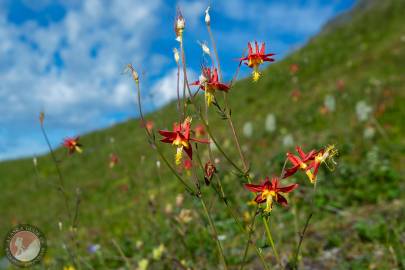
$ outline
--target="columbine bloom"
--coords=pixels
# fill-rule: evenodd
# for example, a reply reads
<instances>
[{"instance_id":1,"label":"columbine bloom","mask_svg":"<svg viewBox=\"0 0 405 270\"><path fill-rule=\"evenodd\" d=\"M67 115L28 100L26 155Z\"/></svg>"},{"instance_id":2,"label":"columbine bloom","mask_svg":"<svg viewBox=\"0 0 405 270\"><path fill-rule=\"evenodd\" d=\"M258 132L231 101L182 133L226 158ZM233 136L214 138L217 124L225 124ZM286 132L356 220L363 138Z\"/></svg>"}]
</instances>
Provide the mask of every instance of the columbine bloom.
<instances>
[{"instance_id":1,"label":"columbine bloom","mask_svg":"<svg viewBox=\"0 0 405 270\"><path fill-rule=\"evenodd\" d=\"M265 62L272 62L275 60L274 59L270 57L276 54L271 53L267 54L265 52L265 43L263 43L262 42L260 50L257 41L255 41L255 51L253 51L252 44L248 42L248 56L243 58L240 58L240 62L246 61L245 63L248 67L253 68L252 77L253 77L253 81L256 82L259 80L261 74L259 71L259 66Z\"/></svg>"},{"instance_id":2,"label":"columbine bloom","mask_svg":"<svg viewBox=\"0 0 405 270\"><path fill-rule=\"evenodd\" d=\"M328 169L333 170L337 164L334 158L338 153L338 152L334 145L328 145L325 149L321 149L316 155L310 166L311 167L313 167L314 182L315 182L319 167L324 162Z\"/></svg>"},{"instance_id":3,"label":"columbine bloom","mask_svg":"<svg viewBox=\"0 0 405 270\"><path fill-rule=\"evenodd\" d=\"M315 159L315 157L317 153L315 150L311 150L309 153L305 153L302 149L301 147L297 146L296 149L299 155L299 156L294 155L288 151L287 156L288 160L292 163L292 167L286 169L284 173L282 178L286 178L296 173L299 169L305 171L311 183L314 183L315 179L315 177L311 171L311 166L307 164L309 162Z\"/></svg>"},{"instance_id":4,"label":"columbine bloom","mask_svg":"<svg viewBox=\"0 0 405 270\"><path fill-rule=\"evenodd\" d=\"M313 185L316 181L319 167L323 162L331 170L333 170L336 164L335 160L333 159L338 153L334 145L330 145L323 149L317 151L313 150L306 154L300 147L296 147L298 154L299 152L299 157L291 154L292 153L287 153L287 157L293 165L293 167L286 169L283 178L288 177L296 173L299 169L305 171L305 172L309 179Z\"/></svg>"},{"instance_id":5,"label":"columbine bloom","mask_svg":"<svg viewBox=\"0 0 405 270\"><path fill-rule=\"evenodd\" d=\"M183 123L175 123L172 131L159 130L159 133L164 137L161 142L173 144L177 149L175 157L175 162L178 166L181 164L183 149L191 160L192 158L192 148L191 141L203 143L209 143L209 141L200 139L192 138L190 136L191 117L187 117Z\"/></svg>"},{"instance_id":6,"label":"columbine bloom","mask_svg":"<svg viewBox=\"0 0 405 270\"><path fill-rule=\"evenodd\" d=\"M283 187L279 187L279 180L277 177L273 177L271 181L270 181L269 177L266 177L265 182L259 185L251 184L245 184L245 188L258 194L254 200L257 204L266 203L266 208L263 210L266 212L270 212L272 209L274 200L282 206L288 206L287 200L284 196L279 193L288 193L292 191L298 187L298 184L293 184Z\"/></svg>"},{"instance_id":7,"label":"columbine bloom","mask_svg":"<svg viewBox=\"0 0 405 270\"><path fill-rule=\"evenodd\" d=\"M109 161L109 166L111 169L115 167L118 163L119 161L119 157L114 153L113 152L110 156Z\"/></svg>"},{"instance_id":8,"label":"columbine bloom","mask_svg":"<svg viewBox=\"0 0 405 270\"><path fill-rule=\"evenodd\" d=\"M216 90L223 91L227 92L230 88L230 86L226 84L219 82L218 76L218 72L216 68L212 69L207 67L203 67L202 69L202 73L199 78L199 80L192 83L191 85L196 85L201 89L206 92L205 93L206 102L208 106L211 104L214 99L214 93Z\"/></svg>"},{"instance_id":9,"label":"columbine bloom","mask_svg":"<svg viewBox=\"0 0 405 270\"><path fill-rule=\"evenodd\" d=\"M79 142L79 137L74 137L76 138L65 138L63 144L63 146L67 148L68 149L68 153L71 154L76 153L74 152L82 153L82 146Z\"/></svg>"}]
</instances>

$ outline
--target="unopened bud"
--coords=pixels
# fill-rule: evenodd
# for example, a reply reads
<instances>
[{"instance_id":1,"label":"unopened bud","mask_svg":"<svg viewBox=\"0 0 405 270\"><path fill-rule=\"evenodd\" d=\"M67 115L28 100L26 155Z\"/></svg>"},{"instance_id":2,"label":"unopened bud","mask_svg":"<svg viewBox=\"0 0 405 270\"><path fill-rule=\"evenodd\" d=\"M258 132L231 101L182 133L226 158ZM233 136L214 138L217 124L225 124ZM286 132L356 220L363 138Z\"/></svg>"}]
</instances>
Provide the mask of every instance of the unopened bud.
<instances>
[{"instance_id":1,"label":"unopened bud","mask_svg":"<svg viewBox=\"0 0 405 270\"><path fill-rule=\"evenodd\" d=\"M176 18L175 26L176 40L180 42L182 41L182 37L185 26L185 21L180 11L178 11L177 20Z\"/></svg>"},{"instance_id":2,"label":"unopened bud","mask_svg":"<svg viewBox=\"0 0 405 270\"><path fill-rule=\"evenodd\" d=\"M39 121L40 119L41 126L43 124L44 120L44 112L40 112Z\"/></svg>"},{"instance_id":3,"label":"unopened bud","mask_svg":"<svg viewBox=\"0 0 405 270\"><path fill-rule=\"evenodd\" d=\"M173 50L174 56L174 58L177 64L179 63L179 59L180 59L179 53L177 49L178 48L174 48Z\"/></svg>"},{"instance_id":4,"label":"unopened bud","mask_svg":"<svg viewBox=\"0 0 405 270\"><path fill-rule=\"evenodd\" d=\"M33 157L33 163L34 167L37 167L37 158L35 157Z\"/></svg>"},{"instance_id":5,"label":"unopened bud","mask_svg":"<svg viewBox=\"0 0 405 270\"><path fill-rule=\"evenodd\" d=\"M206 43L207 42L200 43L202 42L198 42L202 49L203 53L208 54L206 55L210 55L210 50Z\"/></svg>"},{"instance_id":6,"label":"unopened bud","mask_svg":"<svg viewBox=\"0 0 405 270\"><path fill-rule=\"evenodd\" d=\"M209 5L205 11L205 23L208 25L210 25L210 18L209 11L210 7Z\"/></svg>"},{"instance_id":7,"label":"unopened bud","mask_svg":"<svg viewBox=\"0 0 405 270\"><path fill-rule=\"evenodd\" d=\"M58 222L58 227L61 232L63 228L63 225L61 221Z\"/></svg>"}]
</instances>

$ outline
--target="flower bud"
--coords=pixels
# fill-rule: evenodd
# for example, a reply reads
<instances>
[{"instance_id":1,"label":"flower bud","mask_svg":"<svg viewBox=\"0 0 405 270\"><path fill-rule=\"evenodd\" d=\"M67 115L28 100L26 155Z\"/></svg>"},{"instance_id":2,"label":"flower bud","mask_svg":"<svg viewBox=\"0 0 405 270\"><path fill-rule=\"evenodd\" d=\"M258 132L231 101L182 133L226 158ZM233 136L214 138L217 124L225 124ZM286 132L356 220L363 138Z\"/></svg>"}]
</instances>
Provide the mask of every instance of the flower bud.
<instances>
[{"instance_id":1,"label":"flower bud","mask_svg":"<svg viewBox=\"0 0 405 270\"><path fill-rule=\"evenodd\" d=\"M40 124L43 125L44 119L44 112L40 112L39 121L40 119Z\"/></svg>"},{"instance_id":2,"label":"flower bud","mask_svg":"<svg viewBox=\"0 0 405 270\"><path fill-rule=\"evenodd\" d=\"M182 41L182 37L185 26L185 21L179 10L178 13L175 24L175 28L176 40L180 42Z\"/></svg>"},{"instance_id":3,"label":"flower bud","mask_svg":"<svg viewBox=\"0 0 405 270\"><path fill-rule=\"evenodd\" d=\"M210 25L210 18L209 11L210 7L209 5L205 11L205 21L206 25Z\"/></svg>"},{"instance_id":4,"label":"flower bud","mask_svg":"<svg viewBox=\"0 0 405 270\"><path fill-rule=\"evenodd\" d=\"M208 54L206 55L210 55L210 50L206 43L204 42L202 43L200 43L203 53Z\"/></svg>"},{"instance_id":5,"label":"flower bud","mask_svg":"<svg viewBox=\"0 0 405 270\"><path fill-rule=\"evenodd\" d=\"M178 48L174 48L173 50L175 62L178 64L180 59L179 53L177 49Z\"/></svg>"}]
</instances>

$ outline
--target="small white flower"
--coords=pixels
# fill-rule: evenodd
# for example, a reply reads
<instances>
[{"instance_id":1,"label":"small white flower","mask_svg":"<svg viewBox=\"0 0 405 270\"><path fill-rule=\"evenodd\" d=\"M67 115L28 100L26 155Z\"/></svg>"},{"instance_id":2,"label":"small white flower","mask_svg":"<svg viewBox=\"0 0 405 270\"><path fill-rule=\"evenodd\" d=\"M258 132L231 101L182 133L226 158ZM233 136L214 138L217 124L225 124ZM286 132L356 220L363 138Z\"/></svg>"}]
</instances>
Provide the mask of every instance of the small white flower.
<instances>
[{"instance_id":1,"label":"small white flower","mask_svg":"<svg viewBox=\"0 0 405 270\"><path fill-rule=\"evenodd\" d=\"M366 139L372 139L374 137L375 133L375 129L373 127L369 126L370 127L366 127L363 133L363 137Z\"/></svg>"},{"instance_id":2,"label":"small white flower","mask_svg":"<svg viewBox=\"0 0 405 270\"><path fill-rule=\"evenodd\" d=\"M159 160L155 162L157 163L156 164L157 168L160 168L161 164Z\"/></svg>"},{"instance_id":3,"label":"small white flower","mask_svg":"<svg viewBox=\"0 0 405 270\"><path fill-rule=\"evenodd\" d=\"M336 108L336 102L334 96L330 95L326 95L328 96L325 96L324 102L324 106L329 110L327 111L334 112Z\"/></svg>"},{"instance_id":4,"label":"small white flower","mask_svg":"<svg viewBox=\"0 0 405 270\"><path fill-rule=\"evenodd\" d=\"M252 122L246 122L243 127L243 133L246 137L250 138L253 134L253 126Z\"/></svg>"},{"instance_id":5,"label":"small white flower","mask_svg":"<svg viewBox=\"0 0 405 270\"><path fill-rule=\"evenodd\" d=\"M290 134L288 134L284 136L283 139L283 145L286 147L290 147L294 145L294 140L292 135Z\"/></svg>"},{"instance_id":6,"label":"small white flower","mask_svg":"<svg viewBox=\"0 0 405 270\"><path fill-rule=\"evenodd\" d=\"M61 221L58 222L58 227L61 232L63 228L63 225Z\"/></svg>"},{"instance_id":7,"label":"small white flower","mask_svg":"<svg viewBox=\"0 0 405 270\"><path fill-rule=\"evenodd\" d=\"M37 166L37 158L35 157L33 157L33 164L36 168Z\"/></svg>"},{"instance_id":8,"label":"small white flower","mask_svg":"<svg viewBox=\"0 0 405 270\"><path fill-rule=\"evenodd\" d=\"M357 102L356 107L356 111L357 117L360 122L362 122L366 121L369 117L369 116L372 111L372 107L368 105L367 104L364 100Z\"/></svg>"},{"instance_id":9,"label":"small white flower","mask_svg":"<svg viewBox=\"0 0 405 270\"><path fill-rule=\"evenodd\" d=\"M225 240L226 239L226 235L218 235L218 240L221 241Z\"/></svg>"},{"instance_id":10,"label":"small white flower","mask_svg":"<svg viewBox=\"0 0 405 270\"><path fill-rule=\"evenodd\" d=\"M210 18L209 11L210 7L209 5L205 11L205 23L208 25L210 25Z\"/></svg>"},{"instance_id":11,"label":"small white flower","mask_svg":"<svg viewBox=\"0 0 405 270\"><path fill-rule=\"evenodd\" d=\"M271 113L267 115L265 122L265 129L266 131L271 133L275 131L276 129L276 119L274 114Z\"/></svg>"}]
</instances>

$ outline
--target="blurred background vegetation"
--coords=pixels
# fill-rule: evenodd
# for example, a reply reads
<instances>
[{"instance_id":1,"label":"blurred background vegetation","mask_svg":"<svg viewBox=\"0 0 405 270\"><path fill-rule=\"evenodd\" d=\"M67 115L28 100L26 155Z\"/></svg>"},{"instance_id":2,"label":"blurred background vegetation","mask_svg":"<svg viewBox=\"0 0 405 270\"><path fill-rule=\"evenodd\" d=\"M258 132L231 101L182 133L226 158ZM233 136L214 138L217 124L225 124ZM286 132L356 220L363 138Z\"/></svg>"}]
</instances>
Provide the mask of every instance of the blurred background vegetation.
<instances>
[{"instance_id":1,"label":"blurred background vegetation","mask_svg":"<svg viewBox=\"0 0 405 270\"><path fill-rule=\"evenodd\" d=\"M313 38L302 48L266 69L259 83L252 83L250 78L239 81L231 90L229 96L233 116L255 183L266 176L279 175L287 151L293 151L296 144L307 150L334 143L340 151L337 169L331 172L323 168L319 175L318 193L315 201L317 208L303 245L301 263L307 269L405 269L404 245L405 241L404 165L405 29L405 0L386 1L360 1L356 8L328 23L320 34ZM81 136L84 152L80 155L68 156L65 148L56 151L73 208L78 188L81 198L78 219L77 253L82 263L82 269L136 269L141 259L148 259L150 269L218 269L217 252L199 203L185 192L180 184L159 159L149 144L137 119ZM1 187L0 235L5 235L10 228L19 223L30 223L42 229L48 240L48 249L45 259L36 269L60 269L72 263L63 245L69 229L65 222L64 203L55 186L57 174L49 154L37 158L37 166L29 159L0 162ZM276 207L273 213L273 232L283 262L291 261L298 236L309 210L311 184L301 174L290 180L300 184L300 189L289 196L290 207L286 208ZM247 240L210 187L202 187L208 199L231 270L237 268ZM239 217L247 222L252 207L247 204L252 195L243 188L244 179L238 176L220 154L214 150L218 170L228 199L237 210ZM227 153L238 161L238 155L226 122L211 108L210 124ZM175 102L145 117L158 129L170 128L177 116ZM271 250L266 244L263 229L259 224L253 239L263 251L268 262L275 262ZM255 253L250 248L247 269L262 269ZM110 169L108 160L113 152L120 158L118 164ZM162 145L169 160L173 159L174 149L169 145ZM12 268L3 256L0 268ZM207 158L206 147L201 146L203 159ZM199 122L196 114L193 118L194 125ZM161 257L158 250L159 245L163 251ZM59 221L66 225L59 228Z\"/></svg>"}]
</instances>

